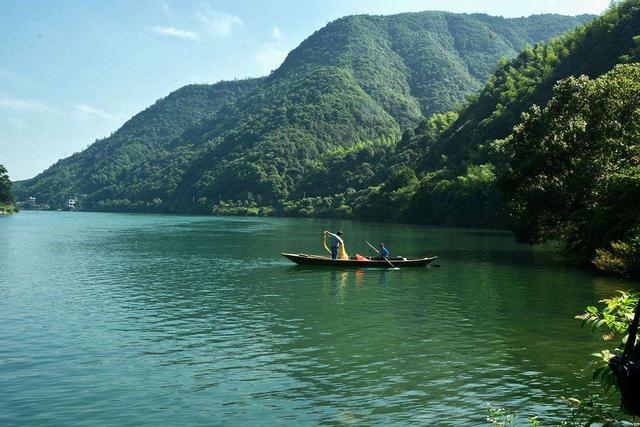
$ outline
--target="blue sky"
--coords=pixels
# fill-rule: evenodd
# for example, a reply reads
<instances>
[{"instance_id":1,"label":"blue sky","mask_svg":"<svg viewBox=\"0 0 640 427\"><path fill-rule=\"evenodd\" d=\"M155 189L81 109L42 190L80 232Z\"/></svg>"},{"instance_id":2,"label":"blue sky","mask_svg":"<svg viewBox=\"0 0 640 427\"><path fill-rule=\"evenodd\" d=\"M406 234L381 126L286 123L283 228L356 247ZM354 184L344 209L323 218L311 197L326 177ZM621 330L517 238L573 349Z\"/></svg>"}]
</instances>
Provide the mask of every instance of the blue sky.
<instances>
[{"instance_id":1,"label":"blue sky","mask_svg":"<svg viewBox=\"0 0 640 427\"><path fill-rule=\"evenodd\" d=\"M235 1L109 0L66 1L62 0L0 0L0 162L6 166L12 179L17 180L35 176L59 159L80 151L97 139L105 137L119 128L128 118L174 90L189 83L213 83L220 80L265 75L280 64L289 50L330 21L345 15L361 13L386 14L427 10L447 10L455 12L481 12L508 17L526 16L534 13L599 14L608 6L610 0L488 0L484 1L452 0L447 2L427 0L239 0Z\"/></svg>"}]
</instances>

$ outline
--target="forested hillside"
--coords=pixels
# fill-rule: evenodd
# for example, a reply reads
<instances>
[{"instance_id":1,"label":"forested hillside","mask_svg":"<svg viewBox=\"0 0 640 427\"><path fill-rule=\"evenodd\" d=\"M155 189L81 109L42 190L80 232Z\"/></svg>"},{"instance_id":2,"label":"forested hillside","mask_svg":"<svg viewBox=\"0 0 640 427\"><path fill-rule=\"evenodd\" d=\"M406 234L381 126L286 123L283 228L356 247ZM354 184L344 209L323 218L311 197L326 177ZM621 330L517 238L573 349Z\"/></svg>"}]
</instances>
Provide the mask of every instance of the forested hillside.
<instances>
[{"instance_id":1,"label":"forested hillside","mask_svg":"<svg viewBox=\"0 0 640 427\"><path fill-rule=\"evenodd\" d=\"M309 185L302 183L299 191L305 196L285 205L284 211L292 214L339 215L364 218L479 227L512 227L520 241L538 243L552 240L562 242L567 253L582 262L592 262L600 268L631 276L640 276L640 217L637 212L640 176L640 64L640 0L628 0L614 5L600 18L552 41L525 48L516 59L502 62L481 93L457 113L433 115L416 128L406 131L398 143L380 140L324 157L307 179L312 183L330 176L341 177L338 194L322 193L309 197Z\"/></svg>"},{"instance_id":2,"label":"forested hillside","mask_svg":"<svg viewBox=\"0 0 640 427\"><path fill-rule=\"evenodd\" d=\"M591 18L546 15L515 19L437 12L424 12L389 16L355 16L339 19L312 35L290 54L280 68L265 78L185 87L173 93L134 117L110 137L97 141L84 151L60 161L33 179L17 183L14 190L20 199L31 196L53 207L62 206L68 197L78 196L80 208L99 210L183 212L209 212L222 200L233 200L235 204L270 206L282 212L296 213L303 182L312 195L332 190L323 185L313 185L309 172L318 170L321 156L337 156L340 150L356 150L381 137L394 141L406 130L419 124L423 116L452 110L463 103L464 97L480 89L502 57L512 57L526 45L554 37ZM372 184L383 177L378 169L368 181L353 185Z\"/></svg>"},{"instance_id":3,"label":"forested hillside","mask_svg":"<svg viewBox=\"0 0 640 427\"><path fill-rule=\"evenodd\" d=\"M159 208L164 200L172 195L181 177L179 171L190 163L194 150L192 146L176 141L184 132L202 120L230 110L237 100L262 82L258 79L223 82L212 85L192 85L181 88L130 119L116 132L107 138L97 141L85 150L60 161L33 179L15 183L15 193L20 200L30 196L37 197L38 202L61 208L69 197L79 197L80 208L95 209L110 205L110 199L121 199L120 207L124 210L137 206L141 210Z\"/></svg>"},{"instance_id":4,"label":"forested hillside","mask_svg":"<svg viewBox=\"0 0 640 427\"><path fill-rule=\"evenodd\" d=\"M617 65L614 69L594 80L584 76L562 80L554 87L554 95L545 108L533 107L523 116L523 120L509 137L494 144L495 148L505 158L500 161L499 184L507 202L516 236L522 241L537 243L554 240L563 242L568 253L582 260L592 260L599 268L631 276L640 276L640 118L640 63Z\"/></svg>"},{"instance_id":5,"label":"forested hillside","mask_svg":"<svg viewBox=\"0 0 640 427\"><path fill-rule=\"evenodd\" d=\"M291 213L317 211L322 215L332 215L331 210L341 207L340 212L348 211L359 217L439 224L492 227L508 225L497 184L495 167L501 162L491 143L495 140L507 137L520 119L522 113L534 104L543 105L552 97L554 84L565 77L583 75L596 77L612 69L617 63L638 61L638 36L640 32L640 14L637 0L628 0L613 8L596 20L549 42L527 47L514 60L502 62L481 93L456 114L432 116L416 128L405 131L399 143L386 147L384 161L364 162L380 176L387 176L387 182L373 179L367 183L368 189L355 184L343 194L335 195L331 205L320 197L302 199L288 205ZM373 142L362 152L347 155L365 158L377 143ZM325 160L320 160L317 165L318 173L323 174ZM309 197L309 188L302 186L300 193ZM381 206L387 206L386 211L380 213Z\"/></svg>"}]
</instances>

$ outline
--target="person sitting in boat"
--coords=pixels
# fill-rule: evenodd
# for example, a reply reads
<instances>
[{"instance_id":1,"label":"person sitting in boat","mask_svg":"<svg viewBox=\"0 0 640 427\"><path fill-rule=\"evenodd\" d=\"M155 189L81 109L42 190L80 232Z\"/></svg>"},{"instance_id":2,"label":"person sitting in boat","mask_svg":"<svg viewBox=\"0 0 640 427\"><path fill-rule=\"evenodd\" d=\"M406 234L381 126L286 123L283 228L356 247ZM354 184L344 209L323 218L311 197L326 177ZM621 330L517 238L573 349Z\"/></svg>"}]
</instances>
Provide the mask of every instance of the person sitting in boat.
<instances>
[{"instance_id":1,"label":"person sitting in boat","mask_svg":"<svg viewBox=\"0 0 640 427\"><path fill-rule=\"evenodd\" d=\"M379 246L380 247L379 252L378 250L381 259L385 259L389 257L390 252L384 243L380 243Z\"/></svg>"},{"instance_id":2,"label":"person sitting in boat","mask_svg":"<svg viewBox=\"0 0 640 427\"><path fill-rule=\"evenodd\" d=\"M330 237L330 242L331 258L335 260L338 256L340 246L344 244L344 243L341 237L342 233L341 231L337 231L335 234L325 230L324 234Z\"/></svg>"}]
</instances>

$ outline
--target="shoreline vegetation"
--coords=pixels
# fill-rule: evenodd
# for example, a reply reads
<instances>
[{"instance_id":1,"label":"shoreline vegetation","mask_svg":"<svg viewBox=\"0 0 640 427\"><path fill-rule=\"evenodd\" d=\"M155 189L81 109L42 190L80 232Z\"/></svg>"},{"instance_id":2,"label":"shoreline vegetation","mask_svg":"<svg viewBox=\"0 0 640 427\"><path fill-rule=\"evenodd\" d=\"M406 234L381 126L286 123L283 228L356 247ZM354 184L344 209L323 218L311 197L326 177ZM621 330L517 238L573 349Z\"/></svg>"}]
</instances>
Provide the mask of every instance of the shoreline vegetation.
<instances>
[{"instance_id":1,"label":"shoreline vegetation","mask_svg":"<svg viewBox=\"0 0 640 427\"><path fill-rule=\"evenodd\" d=\"M8 215L13 214L17 212L17 210L14 205L12 205L0 203L0 215Z\"/></svg>"},{"instance_id":2,"label":"shoreline vegetation","mask_svg":"<svg viewBox=\"0 0 640 427\"><path fill-rule=\"evenodd\" d=\"M12 183L9 178L6 168L0 163L0 215L8 215L13 214L17 212L17 208L14 204L15 198L12 192Z\"/></svg>"}]
</instances>

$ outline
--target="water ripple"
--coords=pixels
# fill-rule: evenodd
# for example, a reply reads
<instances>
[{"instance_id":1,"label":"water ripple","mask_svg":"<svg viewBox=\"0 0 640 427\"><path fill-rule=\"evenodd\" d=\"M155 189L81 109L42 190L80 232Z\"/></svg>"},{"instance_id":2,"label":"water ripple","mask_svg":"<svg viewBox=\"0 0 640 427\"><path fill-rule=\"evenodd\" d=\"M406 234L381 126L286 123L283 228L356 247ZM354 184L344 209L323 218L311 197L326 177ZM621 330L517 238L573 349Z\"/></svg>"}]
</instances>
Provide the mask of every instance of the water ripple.
<instances>
[{"instance_id":1,"label":"water ripple","mask_svg":"<svg viewBox=\"0 0 640 427\"><path fill-rule=\"evenodd\" d=\"M409 254L439 253L442 269L337 271L293 267L278 254L289 249L312 252L319 247L317 231L327 228L323 221L26 212L0 224L0 235L8 249L0 254L0 308L2 324L0 340L0 425L55 424L71 425L350 424L484 425L487 404L519 409L522 414L538 414L551 423L564 411L556 396L583 395L593 389L582 371L599 339L580 329L572 317L584 306L630 284L553 266L542 254L512 243L509 235L395 225L339 223L354 242L377 235Z\"/></svg>"}]
</instances>

